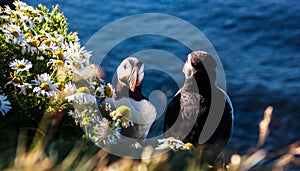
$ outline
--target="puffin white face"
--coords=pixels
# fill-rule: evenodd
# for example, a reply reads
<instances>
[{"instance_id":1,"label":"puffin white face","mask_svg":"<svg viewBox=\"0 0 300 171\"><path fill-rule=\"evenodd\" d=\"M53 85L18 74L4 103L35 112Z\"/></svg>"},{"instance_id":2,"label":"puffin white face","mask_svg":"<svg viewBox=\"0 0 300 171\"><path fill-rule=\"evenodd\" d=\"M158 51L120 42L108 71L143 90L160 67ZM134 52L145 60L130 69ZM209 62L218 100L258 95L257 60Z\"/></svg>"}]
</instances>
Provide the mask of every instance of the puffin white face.
<instances>
[{"instance_id":1,"label":"puffin white face","mask_svg":"<svg viewBox=\"0 0 300 171\"><path fill-rule=\"evenodd\" d=\"M182 71L185 75L186 78L190 77L193 73L194 69L192 65L191 64L191 54L189 54L186 61L185 61Z\"/></svg>"},{"instance_id":2,"label":"puffin white face","mask_svg":"<svg viewBox=\"0 0 300 171\"><path fill-rule=\"evenodd\" d=\"M117 69L117 77L119 82L125 86L128 86L131 91L134 91L136 87L140 85L143 79L144 75L144 64L136 58L134 57L129 57L122 61L122 62Z\"/></svg>"},{"instance_id":3,"label":"puffin white face","mask_svg":"<svg viewBox=\"0 0 300 171\"><path fill-rule=\"evenodd\" d=\"M138 79L137 86L140 85L143 79L144 75L144 64L142 64L139 70L138 75Z\"/></svg>"}]
</instances>

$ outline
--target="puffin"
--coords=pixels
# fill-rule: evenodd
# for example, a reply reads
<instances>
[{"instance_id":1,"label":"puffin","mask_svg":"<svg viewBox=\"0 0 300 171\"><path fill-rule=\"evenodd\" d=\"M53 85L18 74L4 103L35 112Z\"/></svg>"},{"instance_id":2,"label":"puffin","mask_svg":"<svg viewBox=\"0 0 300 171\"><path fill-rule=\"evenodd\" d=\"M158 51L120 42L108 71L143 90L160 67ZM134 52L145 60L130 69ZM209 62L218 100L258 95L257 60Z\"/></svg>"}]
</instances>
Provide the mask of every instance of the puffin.
<instances>
[{"instance_id":1,"label":"puffin","mask_svg":"<svg viewBox=\"0 0 300 171\"><path fill-rule=\"evenodd\" d=\"M233 123L233 115L234 113L233 106L229 97L224 90L223 90L216 85L216 70L217 64L213 57L208 53L204 51L195 51L188 54L182 70L185 76L185 80L184 84L169 103L165 112L163 132L166 137L175 137L180 139L184 142L192 143L195 148L201 148L202 155L201 162L205 162L212 166L214 164L222 153L230 137ZM214 93L218 99L223 99L225 103L222 117L214 132L205 142L199 144L199 139L204 126L207 120L212 100L212 93Z\"/></svg>"},{"instance_id":2,"label":"puffin","mask_svg":"<svg viewBox=\"0 0 300 171\"><path fill-rule=\"evenodd\" d=\"M129 119L133 122L133 125L126 128L121 128L121 135L129 138L136 139L141 145L145 141L151 126L155 119L157 114L156 108L154 106L142 93L142 83L144 76L144 64L138 58L134 57L126 57L117 68L116 82L115 89L115 96L113 100L113 105L116 107L124 105L130 108L131 112L131 115Z\"/></svg>"}]
</instances>

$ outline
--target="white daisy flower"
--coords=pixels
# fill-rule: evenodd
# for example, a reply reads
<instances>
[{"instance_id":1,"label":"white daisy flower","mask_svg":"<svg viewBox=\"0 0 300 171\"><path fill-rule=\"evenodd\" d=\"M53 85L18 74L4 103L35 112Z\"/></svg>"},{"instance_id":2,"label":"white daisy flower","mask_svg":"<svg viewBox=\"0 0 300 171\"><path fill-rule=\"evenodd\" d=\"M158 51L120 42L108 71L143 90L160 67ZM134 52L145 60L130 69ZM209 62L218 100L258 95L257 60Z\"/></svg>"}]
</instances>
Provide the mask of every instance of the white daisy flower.
<instances>
[{"instance_id":1,"label":"white daisy flower","mask_svg":"<svg viewBox=\"0 0 300 171\"><path fill-rule=\"evenodd\" d=\"M76 93L66 97L66 98L69 102L72 101L77 104L81 105L92 104L96 104L96 98L92 95L89 93L89 89L86 87L82 87L78 88Z\"/></svg>"},{"instance_id":2,"label":"white daisy flower","mask_svg":"<svg viewBox=\"0 0 300 171\"><path fill-rule=\"evenodd\" d=\"M45 36L41 42L40 43L38 47L39 50L45 54L50 51L51 52L55 55L55 52L59 50L60 48L58 41L56 41L54 37L50 34L44 31L41 31L41 35L44 35Z\"/></svg>"},{"instance_id":3,"label":"white daisy flower","mask_svg":"<svg viewBox=\"0 0 300 171\"><path fill-rule=\"evenodd\" d=\"M84 48L86 47L81 47L80 43L78 42L69 42L71 43L67 43L63 44L62 48L66 50L65 53L65 57L68 58L72 59L73 58L79 58L89 60L90 56L91 56L91 52L88 51Z\"/></svg>"},{"instance_id":4,"label":"white daisy flower","mask_svg":"<svg viewBox=\"0 0 300 171\"><path fill-rule=\"evenodd\" d=\"M6 41L9 42L13 42L15 44L21 44L23 43L25 39L21 36L23 36L23 34L19 26L12 24L10 24L5 26L3 27L5 28L1 29L4 34L6 37Z\"/></svg>"},{"instance_id":5,"label":"white daisy flower","mask_svg":"<svg viewBox=\"0 0 300 171\"><path fill-rule=\"evenodd\" d=\"M55 67L64 67L65 64L63 63L65 62L59 59L50 59L48 63L47 61L47 66L51 66L52 68Z\"/></svg>"},{"instance_id":6,"label":"white daisy flower","mask_svg":"<svg viewBox=\"0 0 300 171\"><path fill-rule=\"evenodd\" d=\"M105 103L105 110L109 112L111 112L112 111L111 106L109 103Z\"/></svg>"},{"instance_id":7,"label":"white daisy flower","mask_svg":"<svg viewBox=\"0 0 300 171\"><path fill-rule=\"evenodd\" d=\"M28 5L25 3L21 1L14 1L13 3L17 8L22 9L23 9L23 10L27 8Z\"/></svg>"},{"instance_id":8,"label":"white daisy flower","mask_svg":"<svg viewBox=\"0 0 300 171\"><path fill-rule=\"evenodd\" d=\"M112 117L112 120L117 121L117 122L122 124L120 125L125 128L129 127L134 125L132 121L130 119L131 115L131 111L129 107L125 106L119 106L116 110L110 113L110 117Z\"/></svg>"},{"instance_id":9,"label":"white daisy flower","mask_svg":"<svg viewBox=\"0 0 300 171\"><path fill-rule=\"evenodd\" d=\"M180 140L173 137L168 137L170 138L158 139L159 144L160 143L158 147L157 147L154 149L161 150L166 150L170 149L174 151L176 151L183 150L183 151L187 150L191 150L195 147L190 143L184 143Z\"/></svg>"},{"instance_id":10,"label":"white daisy flower","mask_svg":"<svg viewBox=\"0 0 300 171\"><path fill-rule=\"evenodd\" d=\"M23 83L23 82L19 77L15 77L10 81L5 84L5 86L6 86L10 84L12 84L15 88L19 88L21 92L25 92L26 88L31 88L31 84L27 83Z\"/></svg>"},{"instance_id":11,"label":"white daisy flower","mask_svg":"<svg viewBox=\"0 0 300 171\"><path fill-rule=\"evenodd\" d=\"M112 84L109 83L105 85L104 88L104 93L106 97L111 97L115 96L115 90L112 85Z\"/></svg>"},{"instance_id":12,"label":"white daisy flower","mask_svg":"<svg viewBox=\"0 0 300 171\"><path fill-rule=\"evenodd\" d=\"M71 57L66 57L65 53L64 52L64 56L66 60L65 59L66 64L68 67L69 68L75 73L81 76L85 75L84 74L85 69L86 71L86 65L87 66L89 65L89 61L87 59L83 59L79 57L75 57L69 58ZM91 69L89 68L87 68L87 69Z\"/></svg>"},{"instance_id":13,"label":"white daisy flower","mask_svg":"<svg viewBox=\"0 0 300 171\"><path fill-rule=\"evenodd\" d=\"M11 14L13 10L7 5L8 6L5 6L4 12L7 14Z\"/></svg>"},{"instance_id":14,"label":"white daisy flower","mask_svg":"<svg viewBox=\"0 0 300 171\"><path fill-rule=\"evenodd\" d=\"M43 30L41 30L40 33L41 34L45 35L46 38L50 40L54 40L55 38L49 33Z\"/></svg>"},{"instance_id":15,"label":"white daisy flower","mask_svg":"<svg viewBox=\"0 0 300 171\"><path fill-rule=\"evenodd\" d=\"M15 37L19 37L23 35L21 35L22 32L20 27L16 25L12 24L8 24L10 25L4 25L4 29L1 30L4 32L5 36Z\"/></svg>"},{"instance_id":16,"label":"white daisy flower","mask_svg":"<svg viewBox=\"0 0 300 171\"><path fill-rule=\"evenodd\" d=\"M92 85L92 82L95 81L95 78L100 78L102 74L101 74L102 72L99 66L98 66L94 64L82 64L82 66L86 66L82 68L84 69L79 70L77 70L81 73L77 75L81 75L82 78L86 80ZM76 71L75 72L76 74Z\"/></svg>"},{"instance_id":17,"label":"white daisy flower","mask_svg":"<svg viewBox=\"0 0 300 171\"><path fill-rule=\"evenodd\" d=\"M69 96L75 93L77 90L76 86L70 82L66 84L64 88L64 92L66 96Z\"/></svg>"},{"instance_id":18,"label":"white daisy flower","mask_svg":"<svg viewBox=\"0 0 300 171\"><path fill-rule=\"evenodd\" d=\"M94 128L94 134L95 142L102 145L103 144L105 145L116 144L118 139L120 138L120 127L113 128L110 126L110 122L105 118L101 119L103 120L98 121L98 122Z\"/></svg>"},{"instance_id":19,"label":"white daisy flower","mask_svg":"<svg viewBox=\"0 0 300 171\"><path fill-rule=\"evenodd\" d=\"M108 97L110 98L115 96L115 90L111 84L109 83L105 85L102 85L102 84L97 87L94 93L95 97L99 99L106 98L104 97Z\"/></svg>"},{"instance_id":20,"label":"white daisy flower","mask_svg":"<svg viewBox=\"0 0 300 171\"><path fill-rule=\"evenodd\" d=\"M39 40L31 39L26 39L26 43L22 44L27 48L27 52L33 54L36 52L38 52L38 47L40 43Z\"/></svg>"},{"instance_id":21,"label":"white daisy flower","mask_svg":"<svg viewBox=\"0 0 300 171\"><path fill-rule=\"evenodd\" d=\"M93 104L93 103L96 104L96 100L93 95L92 95L88 93L75 93L75 94L68 96L65 98L69 101L68 102L74 101L73 102L80 105Z\"/></svg>"},{"instance_id":22,"label":"white daisy flower","mask_svg":"<svg viewBox=\"0 0 300 171\"><path fill-rule=\"evenodd\" d=\"M1 15L1 18L7 20L11 17L7 15Z\"/></svg>"},{"instance_id":23,"label":"white daisy flower","mask_svg":"<svg viewBox=\"0 0 300 171\"><path fill-rule=\"evenodd\" d=\"M24 71L30 71L28 70L32 68L32 63L26 59L24 58L21 60L15 59L12 63L11 61L9 66L12 68L12 69L17 71L17 73Z\"/></svg>"},{"instance_id":24,"label":"white daisy flower","mask_svg":"<svg viewBox=\"0 0 300 171\"><path fill-rule=\"evenodd\" d=\"M54 54L60 47L53 41L49 39L44 40L41 44L40 44L38 48L40 52L41 51L43 54L47 54L49 51L53 53Z\"/></svg>"},{"instance_id":25,"label":"white daisy flower","mask_svg":"<svg viewBox=\"0 0 300 171\"><path fill-rule=\"evenodd\" d=\"M104 86L103 85L99 85L101 86L97 87L94 93L95 97L99 99L101 99L105 97L104 90Z\"/></svg>"},{"instance_id":26,"label":"white daisy flower","mask_svg":"<svg viewBox=\"0 0 300 171\"><path fill-rule=\"evenodd\" d=\"M40 23L45 19L46 22L49 22L49 19L43 15L39 13L38 12L38 16L34 17L34 21Z\"/></svg>"},{"instance_id":27,"label":"white daisy flower","mask_svg":"<svg viewBox=\"0 0 300 171\"><path fill-rule=\"evenodd\" d=\"M0 95L0 112L1 112L3 116L11 109L11 103L8 101L6 96Z\"/></svg>"},{"instance_id":28,"label":"white daisy flower","mask_svg":"<svg viewBox=\"0 0 300 171\"><path fill-rule=\"evenodd\" d=\"M89 57L91 56L90 52L87 52L84 48L84 47L81 48L79 43L78 42L74 43L70 42L72 43L67 43L63 44L62 48L65 50L64 53L64 55L66 62L67 67L73 72L82 77L85 79L89 78L95 72L91 72L91 66L89 62Z\"/></svg>"},{"instance_id":29,"label":"white daisy flower","mask_svg":"<svg viewBox=\"0 0 300 171\"><path fill-rule=\"evenodd\" d=\"M33 21L27 17L27 20L26 17L22 17L24 18L20 18L20 22L23 23L24 30L26 31L34 27L35 25Z\"/></svg>"},{"instance_id":30,"label":"white daisy flower","mask_svg":"<svg viewBox=\"0 0 300 171\"><path fill-rule=\"evenodd\" d=\"M37 80L33 80L32 83L38 86L34 88L33 91L34 92L38 93L38 95L42 95L44 96L51 97L55 95L55 92L60 91L57 88L57 87L51 79L48 73L44 73L44 74L39 75Z\"/></svg>"},{"instance_id":31,"label":"white daisy flower","mask_svg":"<svg viewBox=\"0 0 300 171\"><path fill-rule=\"evenodd\" d=\"M59 45L63 47L63 43L65 42L65 37L64 39L63 35L59 34L56 32L55 31L52 35L55 42L57 42ZM49 18L48 21L47 20L47 18L45 18L47 22L48 22L49 20L50 22Z\"/></svg>"}]
</instances>

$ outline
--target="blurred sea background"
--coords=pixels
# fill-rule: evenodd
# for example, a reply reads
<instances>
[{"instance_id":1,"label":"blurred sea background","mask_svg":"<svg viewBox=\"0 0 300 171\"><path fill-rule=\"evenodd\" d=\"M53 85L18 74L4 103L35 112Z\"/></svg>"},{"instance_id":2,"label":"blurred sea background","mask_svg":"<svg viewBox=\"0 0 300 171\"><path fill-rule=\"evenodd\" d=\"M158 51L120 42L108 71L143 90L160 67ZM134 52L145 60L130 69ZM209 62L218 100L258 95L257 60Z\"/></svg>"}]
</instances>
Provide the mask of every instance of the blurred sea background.
<instances>
[{"instance_id":1,"label":"blurred sea background","mask_svg":"<svg viewBox=\"0 0 300 171\"><path fill-rule=\"evenodd\" d=\"M222 62L226 77L227 91L231 97L235 110L235 119L233 133L227 148L235 153L244 154L258 139L258 125L263 116L264 109L270 104L274 107L269 136L266 141L265 145L270 151L284 147L293 142L300 139L300 110L299 106L300 98L300 1L269 0L243 1L233 0L223 1L219 0L213 1L186 1L180 0L174 1L170 0L158 1L150 0L126 1L106 0L102 1L84 0L63 1L59 0L44 0L40 1L24 0L29 5L36 6L40 3L45 5L49 8L57 4L60 6L61 10L68 19L70 31L78 33L82 46L100 29L114 21L130 15L145 13L159 13L171 15L182 19L197 27L208 39L216 50ZM143 50L152 49L162 50L172 54L184 61L190 50L179 42L175 40L153 35L143 35L131 38L116 45L107 55L103 61L102 66L106 75L105 79L110 83L117 67L124 58ZM153 90L162 90L169 101L177 91L178 87L174 80L167 74L157 70L146 70L143 91L148 98ZM96 42L100 45L109 43L109 38L100 42ZM172 66L181 73L182 66ZM192 40L196 37L192 35L184 35ZM144 23L136 23L137 28ZM164 30L172 32L172 27Z\"/></svg>"}]
</instances>

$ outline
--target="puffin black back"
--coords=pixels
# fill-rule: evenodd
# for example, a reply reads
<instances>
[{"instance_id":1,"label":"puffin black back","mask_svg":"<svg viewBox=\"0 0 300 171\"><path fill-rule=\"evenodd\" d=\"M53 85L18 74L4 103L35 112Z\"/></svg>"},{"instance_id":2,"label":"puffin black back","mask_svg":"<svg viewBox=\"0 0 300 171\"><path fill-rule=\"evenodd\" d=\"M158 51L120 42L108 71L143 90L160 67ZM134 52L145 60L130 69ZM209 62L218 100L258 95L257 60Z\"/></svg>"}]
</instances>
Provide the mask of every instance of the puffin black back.
<instances>
[{"instance_id":1,"label":"puffin black back","mask_svg":"<svg viewBox=\"0 0 300 171\"><path fill-rule=\"evenodd\" d=\"M164 127L165 136L173 136L181 139L185 142L190 142L196 147L205 145L206 148L203 152L203 157L207 162L212 163L223 150L229 139L231 133L233 114L233 109L229 98L225 92L217 87L215 83L216 75L215 69L217 64L211 55L206 52L201 51L197 51L189 54L183 68L183 71L186 77L185 83L177 95L173 98L169 104L165 114ZM212 93L219 99L224 99L225 106L221 120L216 129L209 139L203 144L199 144L198 142L209 113L212 101ZM186 133L187 129L190 131Z\"/></svg>"}]
</instances>

